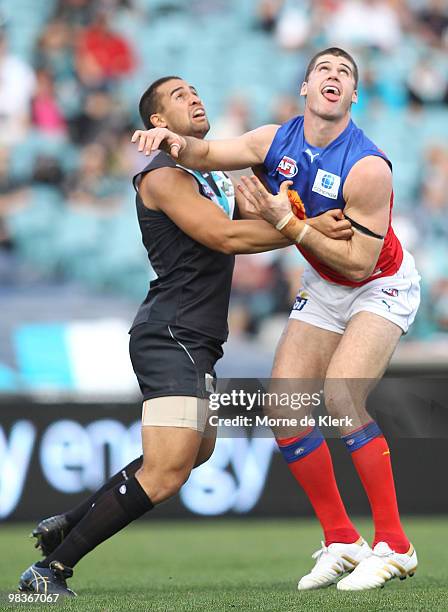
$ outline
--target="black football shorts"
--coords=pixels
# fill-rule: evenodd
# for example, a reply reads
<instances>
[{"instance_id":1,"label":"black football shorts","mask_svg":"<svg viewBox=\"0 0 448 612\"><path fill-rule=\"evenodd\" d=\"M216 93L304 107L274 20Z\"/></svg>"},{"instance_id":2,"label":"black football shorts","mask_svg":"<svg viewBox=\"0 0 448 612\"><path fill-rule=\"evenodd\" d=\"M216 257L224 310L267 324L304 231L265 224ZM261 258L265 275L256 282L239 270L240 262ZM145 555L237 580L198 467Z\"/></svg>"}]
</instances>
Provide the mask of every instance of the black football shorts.
<instances>
[{"instance_id":1,"label":"black football shorts","mask_svg":"<svg viewBox=\"0 0 448 612\"><path fill-rule=\"evenodd\" d=\"M188 396L206 399L214 389L216 377L214 367L216 363L223 355L222 344L219 340L203 335L198 332L174 325L152 322L139 324L130 331L130 356L133 368L143 395L143 400L167 396Z\"/></svg>"}]
</instances>

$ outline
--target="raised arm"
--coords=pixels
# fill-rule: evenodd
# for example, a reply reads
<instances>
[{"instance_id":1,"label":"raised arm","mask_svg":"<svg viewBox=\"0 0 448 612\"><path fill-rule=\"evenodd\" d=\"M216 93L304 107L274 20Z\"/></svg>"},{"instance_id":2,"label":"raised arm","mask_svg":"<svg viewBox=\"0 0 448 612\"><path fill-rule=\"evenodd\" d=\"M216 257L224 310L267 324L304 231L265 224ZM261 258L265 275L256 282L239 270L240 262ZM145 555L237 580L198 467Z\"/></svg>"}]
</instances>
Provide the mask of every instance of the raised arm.
<instances>
[{"instance_id":1,"label":"raised arm","mask_svg":"<svg viewBox=\"0 0 448 612\"><path fill-rule=\"evenodd\" d=\"M256 253L280 248L290 245L291 241L284 236L264 220L254 221L239 220L235 221L230 220L218 206L199 193L195 180L181 169L173 168L161 168L147 173L140 183L139 192L145 206L150 209L163 211L179 228L196 241L214 250L229 254L238 253ZM172 194L181 194L176 198Z\"/></svg>"},{"instance_id":2,"label":"raised arm","mask_svg":"<svg viewBox=\"0 0 448 612\"><path fill-rule=\"evenodd\" d=\"M331 209L314 218L307 218L304 222L329 238L341 240L348 240L353 236L353 232L351 224L345 217L340 209ZM244 219L262 219L261 215L254 205L248 200L233 181L236 192L236 201L239 213L239 218ZM263 174L257 173L253 167L254 174L259 178L269 192L267 184L263 180Z\"/></svg>"},{"instance_id":3,"label":"raised arm","mask_svg":"<svg viewBox=\"0 0 448 612\"><path fill-rule=\"evenodd\" d=\"M304 222L319 232L330 238L337 240L350 240L354 233L350 222L344 216L343 212L339 209L331 209L314 218L307 218ZM236 196L236 201L238 209L238 216L242 219L261 219L263 218L256 208L250 201L246 199L241 191L237 189Z\"/></svg>"},{"instance_id":4,"label":"raised arm","mask_svg":"<svg viewBox=\"0 0 448 612\"><path fill-rule=\"evenodd\" d=\"M382 158L370 156L358 161L350 172L344 186L344 198L346 202L344 213L355 223L351 240L335 240L325 236L311 227L306 228L305 223L293 216L287 222L281 230L284 235L295 241L324 263L347 278L360 283L373 273L381 251L389 222L392 181L391 171ZM244 180L243 192L257 208L265 219L275 226L290 213L290 207L285 188L276 197L268 194L261 183L254 178Z\"/></svg>"},{"instance_id":5,"label":"raised arm","mask_svg":"<svg viewBox=\"0 0 448 612\"><path fill-rule=\"evenodd\" d=\"M156 128L149 130L137 130L132 137L132 142L138 143L138 150L149 154L153 151L161 148L167 151L183 166L204 171L219 170L234 170L243 169L263 163L279 126L275 125L266 125L249 132L237 138L225 140L204 140L178 135L165 128Z\"/></svg>"}]
</instances>

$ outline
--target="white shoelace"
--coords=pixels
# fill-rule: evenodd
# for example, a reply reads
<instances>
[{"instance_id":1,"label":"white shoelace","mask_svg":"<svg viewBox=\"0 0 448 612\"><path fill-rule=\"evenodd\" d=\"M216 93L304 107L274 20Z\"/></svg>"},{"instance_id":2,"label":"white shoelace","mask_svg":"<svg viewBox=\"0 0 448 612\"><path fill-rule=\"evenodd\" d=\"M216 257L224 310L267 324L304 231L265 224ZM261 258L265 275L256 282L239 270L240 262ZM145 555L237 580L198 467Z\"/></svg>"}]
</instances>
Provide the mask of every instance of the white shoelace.
<instances>
[{"instance_id":1,"label":"white shoelace","mask_svg":"<svg viewBox=\"0 0 448 612\"><path fill-rule=\"evenodd\" d=\"M338 567L342 572L345 571L344 565L338 556L328 549L325 545L323 541L321 543L322 547L318 550L312 554L312 558L316 560L316 564L311 571L311 573L315 572L322 567L328 566L332 566L336 563ZM330 568L334 571L333 567Z\"/></svg>"}]
</instances>

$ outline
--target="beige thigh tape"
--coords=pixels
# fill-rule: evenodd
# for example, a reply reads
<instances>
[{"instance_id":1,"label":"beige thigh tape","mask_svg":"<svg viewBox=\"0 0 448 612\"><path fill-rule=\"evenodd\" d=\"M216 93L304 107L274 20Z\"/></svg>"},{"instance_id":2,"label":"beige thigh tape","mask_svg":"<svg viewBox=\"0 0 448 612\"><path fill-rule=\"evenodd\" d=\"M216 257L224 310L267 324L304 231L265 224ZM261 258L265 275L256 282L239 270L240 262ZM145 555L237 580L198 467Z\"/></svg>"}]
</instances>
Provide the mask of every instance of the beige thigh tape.
<instances>
[{"instance_id":1,"label":"beige thigh tape","mask_svg":"<svg viewBox=\"0 0 448 612\"><path fill-rule=\"evenodd\" d=\"M187 396L166 396L147 400L143 403L142 418L142 426L184 427L193 429L203 433L206 426L209 411L208 400Z\"/></svg>"}]
</instances>

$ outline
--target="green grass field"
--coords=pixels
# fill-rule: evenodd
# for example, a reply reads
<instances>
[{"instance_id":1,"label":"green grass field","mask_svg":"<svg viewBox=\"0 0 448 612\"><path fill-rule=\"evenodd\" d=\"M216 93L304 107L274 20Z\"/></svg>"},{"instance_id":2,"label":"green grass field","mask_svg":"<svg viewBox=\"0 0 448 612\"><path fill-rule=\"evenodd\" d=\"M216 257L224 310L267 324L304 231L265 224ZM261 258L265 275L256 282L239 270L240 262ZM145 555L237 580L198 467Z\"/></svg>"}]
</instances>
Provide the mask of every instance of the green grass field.
<instances>
[{"instance_id":1,"label":"green grass field","mask_svg":"<svg viewBox=\"0 0 448 612\"><path fill-rule=\"evenodd\" d=\"M303 593L296 590L297 578L311 567L310 555L319 545L320 531L314 521L258 521L254 520L191 522L142 522L117 535L83 560L77 568L70 585L79 596L56 605L56 609L88 611L199 611L212 612L237 610L248 611L279 611L286 612L323 610L366 611L396 610L419 611L448 610L448 561L446 551L448 539L448 518L412 519L403 521L418 551L420 566L415 576L404 581L395 580L380 590L361 593L338 593L334 587L323 590ZM0 574L1 610L27 609L32 610L52 609L51 605L23 604L8 604L5 593L16 590L18 574L36 559L28 534L30 525L0 526L0 543L2 570ZM356 521L365 537L371 537L371 525L364 521Z\"/></svg>"}]
</instances>

